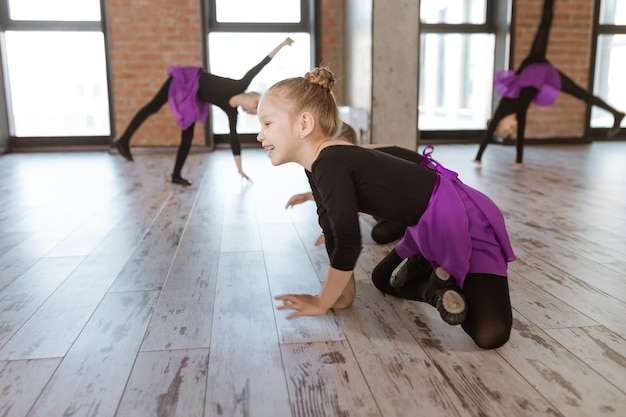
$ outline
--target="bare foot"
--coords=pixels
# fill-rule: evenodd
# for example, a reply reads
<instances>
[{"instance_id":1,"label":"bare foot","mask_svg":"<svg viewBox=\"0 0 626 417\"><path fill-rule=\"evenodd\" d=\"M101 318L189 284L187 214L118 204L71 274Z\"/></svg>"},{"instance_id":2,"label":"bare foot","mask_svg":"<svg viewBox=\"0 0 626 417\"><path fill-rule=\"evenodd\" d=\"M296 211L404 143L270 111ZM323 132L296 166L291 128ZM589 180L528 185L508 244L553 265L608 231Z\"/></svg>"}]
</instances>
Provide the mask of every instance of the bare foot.
<instances>
[{"instance_id":1,"label":"bare foot","mask_svg":"<svg viewBox=\"0 0 626 417\"><path fill-rule=\"evenodd\" d=\"M515 162L510 164L511 166L511 167L519 169L525 168L526 165L523 163Z\"/></svg>"}]
</instances>

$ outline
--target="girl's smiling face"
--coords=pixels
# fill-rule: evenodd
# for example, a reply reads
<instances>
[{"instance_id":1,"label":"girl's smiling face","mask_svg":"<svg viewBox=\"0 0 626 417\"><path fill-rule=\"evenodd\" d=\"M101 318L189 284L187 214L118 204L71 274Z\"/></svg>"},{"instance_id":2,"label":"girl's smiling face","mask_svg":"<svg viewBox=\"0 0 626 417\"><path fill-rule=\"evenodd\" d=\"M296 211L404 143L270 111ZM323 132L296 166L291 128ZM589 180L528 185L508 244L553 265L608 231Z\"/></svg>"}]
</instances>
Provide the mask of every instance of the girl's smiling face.
<instances>
[{"instance_id":1,"label":"girl's smiling face","mask_svg":"<svg viewBox=\"0 0 626 417\"><path fill-rule=\"evenodd\" d=\"M290 116L289 112L281 105L279 95L275 93L271 93L262 97L258 107L258 115L261 126L261 130L257 136L257 141L261 142L264 149L268 152L268 156L274 166L280 165L289 162L295 162L296 148L298 137L297 129Z\"/></svg>"}]
</instances>

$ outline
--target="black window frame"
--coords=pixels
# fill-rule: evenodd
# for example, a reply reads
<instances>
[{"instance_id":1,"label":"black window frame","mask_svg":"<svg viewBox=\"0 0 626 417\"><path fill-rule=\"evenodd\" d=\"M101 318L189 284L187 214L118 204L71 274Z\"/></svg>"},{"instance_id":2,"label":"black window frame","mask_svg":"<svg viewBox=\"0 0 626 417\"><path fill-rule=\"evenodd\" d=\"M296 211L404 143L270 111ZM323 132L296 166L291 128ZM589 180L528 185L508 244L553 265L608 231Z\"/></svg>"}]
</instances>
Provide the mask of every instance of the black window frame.
<instances>
[{"instance_id":1,"label":"black window frame","mask_svg":"<svg viewBox=\"0 0 626 417\"><path fill-rule=\"evenodd\" d=\"M515 16L516 0L486 0L485 22L480 24L464 23L459 24L443 23L420 23L419 27L420 45L421 50L422 34L495 34L494 66L493 70L494 74L498 71L510 68L513 64L514 51L513 46L514 21L511 16ZM421 140L427 140L442 141L451 140L455 142L475 142L480 140L484 134L485 128L475 130L419 130L419 136ZM492 97L492 109L499 98L494 90ZM422 83L421 77L418 73L418 83ZM420 50L420 60L422 55Z\"/></svg>"},{"instance_id":2,"label":"black window frame","mask_svg":"<svg viewBox=\"0 0 626 417\"><path fill-rule=\"evenodd\" d=\"M588 91L595 93L594 88L596 73L598 41L600 35L626 35L626 25L602 24L600 22L601 4L603 0L594 0L594 7L592 36L591 55L588 82ZM591 121L592 105L586 105L586 122L584 136L593 140L615 140L615 138L608 138L607 135L609 128L591 128Z\"/></svg>"},{"instance_id":3,"label":"black window frame","mask_svg":"<svg viewBox=\"0 0 626 417\"><path fill-rule=\"evenodd\" d=\"M269 23L247 22L218 22L216 18L216 0L201 0L203 48L203 61L210 72L209 61L208 35L213 32L254 32L277 33L305 32L310 33L313 44L311 49L312 55L312 62L320 62L321 52L320 32L321 0L300 0L300 22L294 23ZM205 126L205 144L209 146L220 144L228 144L230 140L229 134L213 134L212 129L211 112L209 112ZM258 145L255 134L238 134L242 144L253 144Z\"/></svg>"},{"instance_id":4,"label":"black window frame","mask_svg":"<svg viewBox=\"0 0 626 417\"><path fill-rule=\"evenodd\" d=\"M115 115L112 80L111 76L112 70L110 56L110 42L107 25L107 9L106 0L99 0L101 17L99 21L46 21L14 20L10 18L8 0L0 0L0 32L1 72L4 94L0 95L0 107L6 108L7 124L11 117L11 109L9 105L10 97L9 85L5 76L7 72L7 61L4 35L6 31L79 31L99 32L103 33L105 52L105 60L107 80L110 134L105 136L64 136L42 137L17 137L9 133L9 146L12 150L45 149L63 146L78 148L109 147L115 130Z\"/></svg>"}]
</instances>

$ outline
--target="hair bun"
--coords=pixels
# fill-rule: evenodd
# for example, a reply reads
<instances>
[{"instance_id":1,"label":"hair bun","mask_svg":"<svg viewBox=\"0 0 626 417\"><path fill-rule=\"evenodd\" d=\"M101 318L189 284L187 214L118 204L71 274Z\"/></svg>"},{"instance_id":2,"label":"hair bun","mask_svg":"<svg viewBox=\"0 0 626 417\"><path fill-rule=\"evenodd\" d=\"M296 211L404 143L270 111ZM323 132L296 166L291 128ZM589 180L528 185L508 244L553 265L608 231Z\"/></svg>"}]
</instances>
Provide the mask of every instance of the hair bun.
<instances>
[{"instance_id":1,"label":"hair bun","mask_svg":"<svg viewBox=\"0 0 626 417\"><path fill-rule=\"evenodd\" d=\"M311 83L316 84L330 91L331 91L333 87L335 82L334 75L329 69L325 68L316 68L311 72L307 72L304 78Z\"/></svg>"}]
</instances>

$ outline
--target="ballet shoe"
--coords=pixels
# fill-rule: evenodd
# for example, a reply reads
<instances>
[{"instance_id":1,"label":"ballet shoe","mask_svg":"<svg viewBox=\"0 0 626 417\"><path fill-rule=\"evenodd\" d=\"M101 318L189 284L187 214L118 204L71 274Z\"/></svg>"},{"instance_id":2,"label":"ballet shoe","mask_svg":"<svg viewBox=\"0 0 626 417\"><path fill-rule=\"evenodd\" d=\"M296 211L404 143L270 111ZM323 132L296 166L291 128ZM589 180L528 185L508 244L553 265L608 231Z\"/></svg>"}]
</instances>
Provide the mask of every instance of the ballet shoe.
<instances>
[{"instance_id":1,"label":"ballet shoe","mask_svg":"<svg viewBox=\"0 0 626 417\"><path fill-rule=\"evenodd\" d=\"M397 272L390 277L390 286L394 288L401 288L409 282L420 280L428 280L432 273L433 272L431 264L421 255L415 255L404 260L397 269Z\"/></svg>"},{"instance_id":2,"label":"ballet shoe","mask_svg":"<svg viewBox=\"0 0 626 417\"><path fill-rule=\"evenodd\" d=\"M120 139L115 139L113 143L116 147L120 155L126 159L127 160L132 162L133 160L132 154L131 154L130 150L129 145L127 142Z\"/></svg>"},{"instance_id":3,"label":"ballet shoe","mask_svg":"<svg viewBox=\"0 0 626 417\"><path fill-rule=\"evenodd\" d=\"M186 179L179 175L172 174L172 175L171 179L172 183L178 184L184 186L188 186L192 185L192 183Z\"/></svg>"},{"instance_id":4,"label":"ballet shoe","mask_svg":"<svg viewBox=\"0 0 626 417\"><path fill-rule=\"evenodd\" d=\"M626 114L622 113L620 115L615 117L615 119L614 126L610 129L608 130L607 135L608 137L612 137L618 134L621 128L620 126L623 119L624 119L625 115Z\"/></svg>"},{"instance_id":5,"label":"ballet shoe","mask_svg":"<svg viewBox=\"0 0 626 417\"><path fill-rule=\"evenodd\" d=\"M395 274L392 274L390 278L389 283L392 288L402 288L406 284L409 274L407 268L407 264L408 260L404 260Z\"/></svg>"},{"instance_id":6,"label":"ballet shoe","mask_svg":"<svg viewBox=\"0 0 626 417\"><path fill-rule=\"evenodd\" d=\"M435 307L439 312L442 319L447 323L451 325L456 325L461 324L467 319L467 303L465 298L458 287L453 277L441 267L437 267L432 273L428 284L425 289L424 299Z\"/></svg>"}]
</instances>

